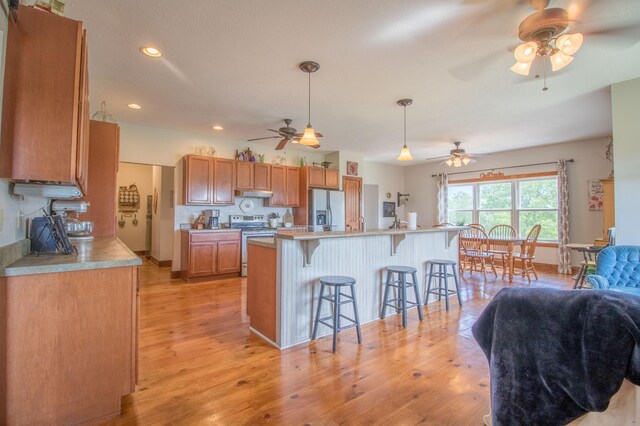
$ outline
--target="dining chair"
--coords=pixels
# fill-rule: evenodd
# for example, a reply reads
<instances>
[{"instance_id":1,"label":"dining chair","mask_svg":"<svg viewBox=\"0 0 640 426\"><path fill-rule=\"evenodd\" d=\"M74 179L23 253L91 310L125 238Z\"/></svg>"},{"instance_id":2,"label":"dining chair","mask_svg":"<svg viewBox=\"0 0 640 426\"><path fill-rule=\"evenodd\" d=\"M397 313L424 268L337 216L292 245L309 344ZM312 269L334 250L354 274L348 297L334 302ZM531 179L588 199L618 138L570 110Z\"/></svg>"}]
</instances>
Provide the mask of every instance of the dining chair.
<instances>
[{"instance_id":1,"label":"dining chair","mask_svg":"<svg viewBox=\"0 0 640 426\"><path fill-rule=\"evenodd\" d=\"M485 228L482 224L478 223L472 223L467 226L474 228L477 228L481 230L486 233L486 229Z\"/></svg>"},{"instance_id":2,"label":"dining chair","mask_svg":"<svg viewBox=\"0 0 640 426\"><path fill-rule=\"evenodd\" d=\"M478 227L471 227L461 231L460 236L460 243L465 263L469 265L470 276L474 270L478 271L478 266L482 275L486 281L486 271L487 263L491 268L493 273L497 278L494 262L494 255L489 252L489 243L487 234L483 230ZM461 271L464 273L464 266Z\"/></svg>"},{"instance_id":3,"label":"dining chair","mask_svg":"<svg viewBox=\"0 0 640 426\"><path fill-rule=\"evenodd\" d=\"M526 275L529 283L531 282L530 273L533 272L536 281L538 278L533 262L538 239L541 228L539 224L532 227L522 245L520 253L513 254L514 260L520 260L521 264L521 273L523 277Z\"/></svg>"},{"instance_id":4,"label":"dining chair","mask_svg":"<svg viewBox=\"0 0 640 426\"><path fill-rule=\"evenodd\" d=\"M509 225L496 225L490 229L489 236L492 240L489 252L494 254L494 256L500 256L502 263L502 279L504 279L508 268L508 259L510 248L512 252L513 239L516 238L517 234L514 228ZM504 241L495 241L498 239L504 239Z\"/></svg>"}]
</instances>

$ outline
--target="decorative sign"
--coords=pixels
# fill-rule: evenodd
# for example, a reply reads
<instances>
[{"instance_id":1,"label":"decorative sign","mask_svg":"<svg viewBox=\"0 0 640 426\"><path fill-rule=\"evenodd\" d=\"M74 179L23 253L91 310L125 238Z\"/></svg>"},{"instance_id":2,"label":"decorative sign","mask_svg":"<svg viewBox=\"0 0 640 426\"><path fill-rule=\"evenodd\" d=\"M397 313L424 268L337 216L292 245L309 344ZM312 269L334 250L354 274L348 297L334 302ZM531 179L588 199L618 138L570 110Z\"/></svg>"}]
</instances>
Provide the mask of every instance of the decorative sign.
<instances>
[{"instance_id":1,"label":"decorative sign","mask_svg":"<svg viewBox=\"0 0 640 426\"><path fill-rule=\"evenodd\" d=\"M383 217L394 217L396 216L395 209L396 204L393 202L383 202Z\"/></svg>"},{"instance_id":2,"label":"decorative sign","mask_svg":"<svg viewBox=\"0 0 640 426\"><path fill-rule=\"evenodd\" d=\"M119 186L118 207L119 212L135 212L139 210L140 204L140 195L136 185L134 183L128 187L126 186Z\"/></svg>"},{"instance_id":3,"label":"decorative sign","mask_svg":"<svg viewBox=\"0 0 640 426\"><path fill-rule=\"evenodd\" d=\"M358 176L358 164L357 162L347 161L347 172L346 170L347 175L352 176Z\"/></svg>"},{"instance_id":4,"label":"decorative sign","mask_svg":"<svg viewBox=\"0 0 640 426\"><path fill-rule=\"evenodd\" d=\"M495 179L501 179L505 176L503 172L489 172L487 173L480 173L480 179L484 179L488 180Z\"/></svg>"},{"instance_id":5,"label":"decorative sign","mask_svg":"<svg viewBox=\"0 0 640 426\"><path fill-rule=\"evenodd\" d=\"M588 180L588 196L589 210L596 211L603 210L603 193L602 184L599 179Z\"/></svg>"}]
</instances>

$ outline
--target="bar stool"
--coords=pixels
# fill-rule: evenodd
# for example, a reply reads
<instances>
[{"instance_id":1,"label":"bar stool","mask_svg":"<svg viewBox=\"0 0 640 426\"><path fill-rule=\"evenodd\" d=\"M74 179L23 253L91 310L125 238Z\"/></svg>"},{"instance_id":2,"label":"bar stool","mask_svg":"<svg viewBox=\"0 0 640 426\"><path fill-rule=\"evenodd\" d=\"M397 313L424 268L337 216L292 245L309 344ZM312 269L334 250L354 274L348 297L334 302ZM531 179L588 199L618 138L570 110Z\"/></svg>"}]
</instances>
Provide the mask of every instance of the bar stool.
<instances>
[{"instance_id":1,"label":"bar stool","mask_svg":"<svg viewBox=\"0 0 640 426\"><path fill-rule=\"evenodd\" d=\"M406 329L407 319L407 307L417 307L419 319L421 322L423 319L421 300L417 283L416 269L412 267L402 266L390 266L386 268L387 270L387 277L385 286L383 303L381 315L381 319L385 319L386 307L388 306L396 309L396 312L402 312L402 326ZM414 288L416 302L408 301L406 291L409 286ZM398 290L397 298L389 299L389 291L392 286ZM406 276L411 274L412 282L407 282ZM397 279L394 279L394 274L397 274ZM397 305L390 302L398 303Z\"/></svg>"},{"instance_id":2,"label":"bar stool","mask_svg":"<svg viewBox=\"0 0 640 426\"><path fill-rule=\"evenodd\" d=\"M333 329L333 352L336 353L337 333L343 330L356 327L357 332L358 344L361 344L362 339L356 299L354 289L355 279L347 276L326 276L320 278L321 287L312 336L312 341L317 337L318 322ZM332 315L320 319L320 315L323 299L332 303ZM341 313L341 305L352 303L355 319L351 319ZM351 323L345 326L340 326L340 317ZM350 295L346 294L341 291L342 287L350 287ZM327 286L328 295L323 295ZM332 323L325 322L332 318ZM333 293L330 289L333 288Z\"/></svg>"},{"instance_id":3,"label":"bar stool","mask_svg":"<svg viewBox=\"0 0 640 426\"><path fill-rule=\"evenodd\" d=\"M427 289L425 299L425 305L428 304L429 295L432 294L438 295L439 302L444 295L445 298L446 311L449 311L449 296L455 294L458 296L459 305L462 306L459 290L458 279L456 272L456 262L452 260L433 259L428 261L429 267L429 272L427 276ZM456 290L450 290L448 286L448 280L450 277L454 278ZM438 286L432 289L431 288L431 281L433 277L438 278ZM447 267L451 267L451 273L448 274ZM438 268L437 272L433 272L435 265Z\"/></svg>"}]
</instances>

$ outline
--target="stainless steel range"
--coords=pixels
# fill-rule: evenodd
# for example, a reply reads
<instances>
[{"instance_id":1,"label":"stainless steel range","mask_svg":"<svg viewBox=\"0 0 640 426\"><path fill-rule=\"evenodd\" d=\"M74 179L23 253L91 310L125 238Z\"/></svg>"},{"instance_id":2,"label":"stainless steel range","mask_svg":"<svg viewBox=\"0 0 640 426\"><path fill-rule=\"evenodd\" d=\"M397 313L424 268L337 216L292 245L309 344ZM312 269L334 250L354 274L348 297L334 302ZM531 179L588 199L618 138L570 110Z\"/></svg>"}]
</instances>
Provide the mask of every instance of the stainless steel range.
<instances>
[{"instance_id":1,"label":"stainless steel range","mask_svg":"<svg viewBox=\"0 0 640 426\"><path fill-rule=\"evenodd\" d=\"M241 241L242 265L241 276L247 276L247 240L253 238L271 238L277 233L276 229L268 227L268 223L264 215L243 216L241 215L231 215L229 219L229 224L231 228L241 229Z\"/></svg>"}]
</instances>

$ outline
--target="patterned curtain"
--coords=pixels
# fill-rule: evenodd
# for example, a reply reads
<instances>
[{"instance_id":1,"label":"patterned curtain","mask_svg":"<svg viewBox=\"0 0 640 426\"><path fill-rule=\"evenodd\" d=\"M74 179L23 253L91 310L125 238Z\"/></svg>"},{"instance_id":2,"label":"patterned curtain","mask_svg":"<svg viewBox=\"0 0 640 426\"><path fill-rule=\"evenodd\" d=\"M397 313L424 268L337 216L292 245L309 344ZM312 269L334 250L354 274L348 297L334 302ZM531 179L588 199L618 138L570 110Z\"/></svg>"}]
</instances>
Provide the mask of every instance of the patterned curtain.
<instances>
[{"instance_id":1,"label":"patterned curtain","mask_svg":"<svg viewBox=\"0 0 640 426\"><path fill-rule=\"evenodd\" d=\"M448 175L445 173L438 175L437 186L437 193L438 201L437 199L438 215L438 223L441 224L447 222L447 217L448 183Z\"/></svg>"},{"instance_id":2,"label":"patterned curtain","mask_svg":"<svg viewBox=\"0 0 640 426\"><path fill-rule=\"evenodd\" d=\"M558 161L558 255L559 259L558 272L564 274L571 274L571 262L570 249L566 247L569 242L569 201L568 184L566 172L566 162L562 159Z\"/></svg>"}]
</instances>

